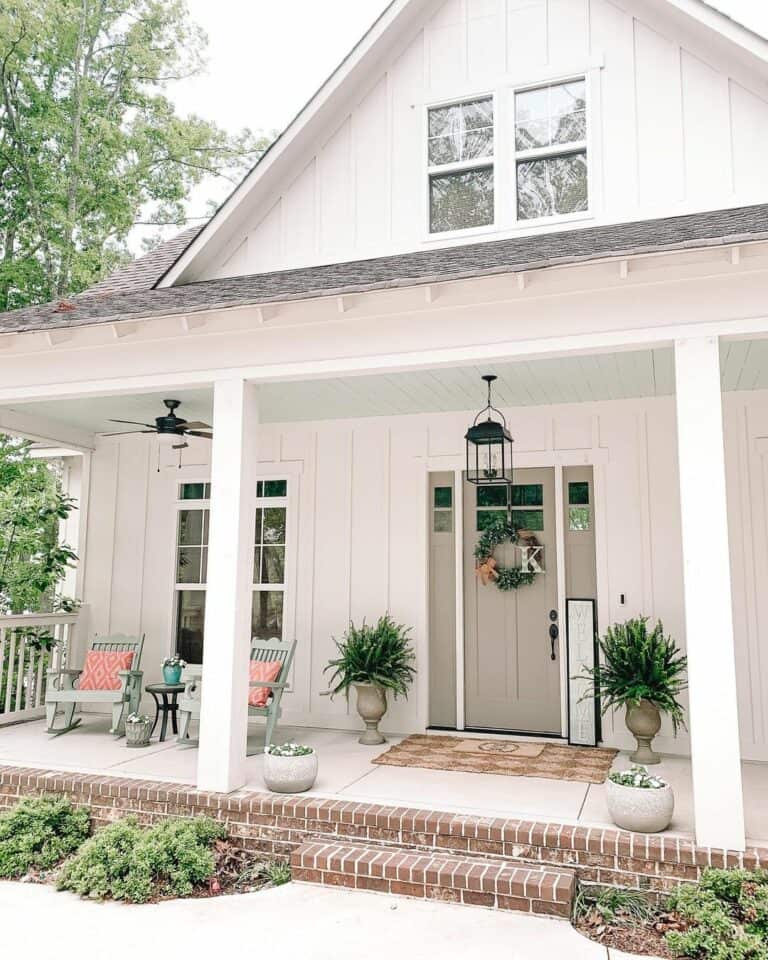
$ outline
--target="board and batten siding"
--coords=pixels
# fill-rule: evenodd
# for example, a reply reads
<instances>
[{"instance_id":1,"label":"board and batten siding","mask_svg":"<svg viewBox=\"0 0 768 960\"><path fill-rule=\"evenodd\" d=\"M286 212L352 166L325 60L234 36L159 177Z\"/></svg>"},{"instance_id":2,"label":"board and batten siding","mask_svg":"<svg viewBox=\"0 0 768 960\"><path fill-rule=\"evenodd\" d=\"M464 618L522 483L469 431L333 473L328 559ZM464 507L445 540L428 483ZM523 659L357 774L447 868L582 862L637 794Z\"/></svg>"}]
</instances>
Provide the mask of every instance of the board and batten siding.
<instances>
[{"instance_id":1,"label":"board and batten siding","mask_svg":"<svg viewBox=\"0 0 768 960\"><path fill-rule=\"evenodd\" d=\"M574 226L660 216L766 201L763 159L768 151L768 93L747 68L726 55L713 34L708 42L681 18L639 0L448 0L431 16L429 3L420 29L408 37L393 37L391 54L363 86L358 85L312 143L297 149L263 199L255 192L214 254L204 256L191 279L200 280L369 257L445 244L497 239L532 230L514 218L513 88L576 76L587 76L591 214L570 223ZM480 231L430 237L427 229L426 108L431 104L489 94L496 96L496 225ZM533 230L569 228L555 220Z\"/></svg>"},{"instance_id":2,"label":"board and batten siding","mask_svg":"<svg viewBox=\"0 0 768 960\"><path fill-rule=\"evenodd\" d=\"M373 620L386 610L411 627L420 673L409 698L392 703L384 725L389 731L405 733L423 730L428 718L428 472L461 458L468 413L442 413L261 426L259 456L263 476L287 476L295 494L288 524L295 524L295 577L288 583L290 614L298 640L292 688L283 701L286 722L344 729L359 726L353 703L321 696L328 684L322 672L350 618ZM506 409L519 455L546 458L566 451L601 461L594 468L599 626L640 614L662 618L666 629L685 647L674 397ZM176 484L208 476L206 444L192 444L179 470L176 454L159 449L155 438L131 437L100 440L93 462L85 582L89 632L146 632L144 667L146 683L160 678L160 660L172 650ZM729 508L743 757L768 761L768 596L763 586L768 580L768 391L725 394ZM621 716L604 721L605 740L620 747L631 744ZM674 740L666 720L658 744L662 751L687 753L687 735Z\"/></svg>"}]
</instances>

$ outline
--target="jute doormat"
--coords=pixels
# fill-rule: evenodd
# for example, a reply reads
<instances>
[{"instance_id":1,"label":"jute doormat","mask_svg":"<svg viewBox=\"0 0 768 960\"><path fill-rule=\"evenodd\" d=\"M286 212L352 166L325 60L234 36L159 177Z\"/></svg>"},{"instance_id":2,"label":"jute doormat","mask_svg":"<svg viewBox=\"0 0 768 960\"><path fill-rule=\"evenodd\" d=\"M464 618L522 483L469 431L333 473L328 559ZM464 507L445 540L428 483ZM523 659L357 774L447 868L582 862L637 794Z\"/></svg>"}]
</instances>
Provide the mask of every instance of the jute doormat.
<instances>
[{"instance_id":1,"label":"jute doormat","mask_svg":"<svg viewBox=\"0 0 768 960\"><path fill-rule=\"evenodd\" d=\"M600 784L605 781L617 752L613 749L582 747L556 744L500 740L489 740L443 736L411 735L373 760L376 764L441 770L565 780Z\"/></svg>"}]
</instances>

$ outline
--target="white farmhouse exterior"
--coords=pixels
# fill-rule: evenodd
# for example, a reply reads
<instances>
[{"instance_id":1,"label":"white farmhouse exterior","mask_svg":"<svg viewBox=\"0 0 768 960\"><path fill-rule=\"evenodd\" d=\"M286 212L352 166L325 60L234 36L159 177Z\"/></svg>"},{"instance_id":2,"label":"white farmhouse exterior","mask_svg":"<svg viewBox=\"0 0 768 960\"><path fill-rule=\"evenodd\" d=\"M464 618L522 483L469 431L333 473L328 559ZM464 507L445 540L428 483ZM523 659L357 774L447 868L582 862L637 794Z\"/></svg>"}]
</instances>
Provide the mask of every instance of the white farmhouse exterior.
<instances>
[{"instance_id":1,"label":"white farmhouse exterior","mask_svg":"<svg viewBox=\"0 0 768 960\"><path fill-rule=\"evenodd\" d=\"M689 656L688 733L662 728L658 749L691 757L697 842L705 846L744 849L741 760L768 763L768 141L768 43L698 0L395 0L207 225L187 233L83 295L0 315L0 426L63 449L81 505L76 590L85 604L74 641L80 651L92 633L146 634L145 680L159 679L158 663L176 649L201 659L204 684L197 783L208 790L232 791L244 784L248 641L252 631L295 637L298 643L284 717L291 724L348 729L360 722L343 699L327 699L323 669L348 622L385 613L412 626L419 675L410 698L392 705L384 725L402 734L448 727L569 738L568 599L594 600L598 629L639 614L661 619ZM464 433L484 399L483 373L498 374L495 396L512 433L521 518L547 544L542 578L493 608L472 570L474 538L494 499L476 499L464 481ZM213 440L193 439L181 452L155 433L114 436L113 418L152 423L166 397L181 400L181 415L213 425ZM632 740L618 714L603 721L602 743L626 749ZM256 512L272 526L253 538Z\"/></svg>"}]
</instances>

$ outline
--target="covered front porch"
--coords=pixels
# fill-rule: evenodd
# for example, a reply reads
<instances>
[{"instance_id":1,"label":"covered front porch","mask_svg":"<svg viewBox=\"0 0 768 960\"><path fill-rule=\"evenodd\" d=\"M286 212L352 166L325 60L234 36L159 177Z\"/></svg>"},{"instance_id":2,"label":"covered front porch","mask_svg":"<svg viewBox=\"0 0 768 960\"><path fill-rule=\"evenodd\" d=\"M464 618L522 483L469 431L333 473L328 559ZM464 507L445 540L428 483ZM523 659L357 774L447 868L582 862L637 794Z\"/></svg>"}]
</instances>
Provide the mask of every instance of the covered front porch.
<instances>
[{"instance_id":1,"label":"covered front porch","mask_svg":"<svg viewBox=\"0 0 768 960\"><path fill-rule=\"evenodd\" d=\"M463 433L482 400L480 374L491 369L499 375L499 402L514 435L516 483L548 474L555 492L550 505L537 503L552 534L550 581L562 625L568 598L588 596L596 602L598 631L637 614L660 619L689 655L688 732L676 738L666 723L655 743L679 799L671 835L695 839L700 846L739 850L768 836L759 797L768 784L764 645L758 630L766 563L752 529L767 507L754 481L762 472L762 436L768 412L761 371L766 342L701 337L639 348L452 366L260 384L235 375L206 385L31 401L2 412L0 424L51 442L72 467L71 477L82 498L77 545L81 558L75 586L84 604L67 640L66 660L78 667L93 634L145 634L144 684L160 680L160 661L180 647L202 651L203 695L199 750L165 742L138 755L108 737L103 719L89 712L81 728L51 741L37 721L0 730L0 763L188 785L220 794L262 790L258 757L246 758L247 637L263 632L298 639L296 656L277 741L294 738L318 747L322 762L318 794L346 802L367 802L603 828L609 825L602 784L374 766L370 750L355 743L359 720L344 698L328 699L324 668L346 623L388 611L412 628L418 673L410 698L392 703L383 727L391 737L448 726L460 735L485 724L473 722L468 693L494 683L493 669L470 679L465 599L474 575L466 570L477 526L462 538ZM581 555L567 535L569 470L587 471L595 585L589 595L572 583ZM435 561L431 534L438 530L433 478L452 478L454 539L448 604L435 606L430 577ZM180 400L185 417L212 424L213 440L192 440L180 451L163 437L121 433L113 418L150 423L168 395ZM549 646L547 602L539 612L557 699L552 740L567 743L571 730L566 630ZM256 541L257 552L277 547L279 572L254 573L254 510L283 510L278 539ZM601 742L623 751L615 763L625 767L631 740L619 713L605 719ZM433 628L448 607L452 612L447 668ZM196 539L185 539L183 513L200 512ZM495 732L517 737L540 732L510 724ZM542 691L536 673L513 683ZM15 653L18 676L37 670Z\"/></svg>"}]
</instances>

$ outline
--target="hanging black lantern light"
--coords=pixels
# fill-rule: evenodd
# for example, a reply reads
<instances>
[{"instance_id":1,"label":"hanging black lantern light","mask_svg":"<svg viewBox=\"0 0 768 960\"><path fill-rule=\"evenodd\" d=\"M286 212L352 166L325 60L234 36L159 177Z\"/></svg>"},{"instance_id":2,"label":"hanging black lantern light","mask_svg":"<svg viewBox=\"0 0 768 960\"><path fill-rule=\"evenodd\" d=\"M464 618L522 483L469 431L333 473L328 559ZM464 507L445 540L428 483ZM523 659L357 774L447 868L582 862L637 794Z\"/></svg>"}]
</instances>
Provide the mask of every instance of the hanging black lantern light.
<instances>
[{"instance_id":1,"label":"hanging black lantern light","mask_svg":"<svg viewBox=\"0 0 768 960\"><path fill-rule=\"evenodd\" d=\"M505 418L492 404L491 392L493 383L498 377L488 374L481 378L487 383L488 399L486 407L480 411L465 435L466 445L466 477L469 482L485 485L494 484L511 484L513 479L512 452L513 441L508 431ZM498 415L496 420L492 414ZM485 419L480 419L486 414Z\"/></svg>"}]
</instances>

